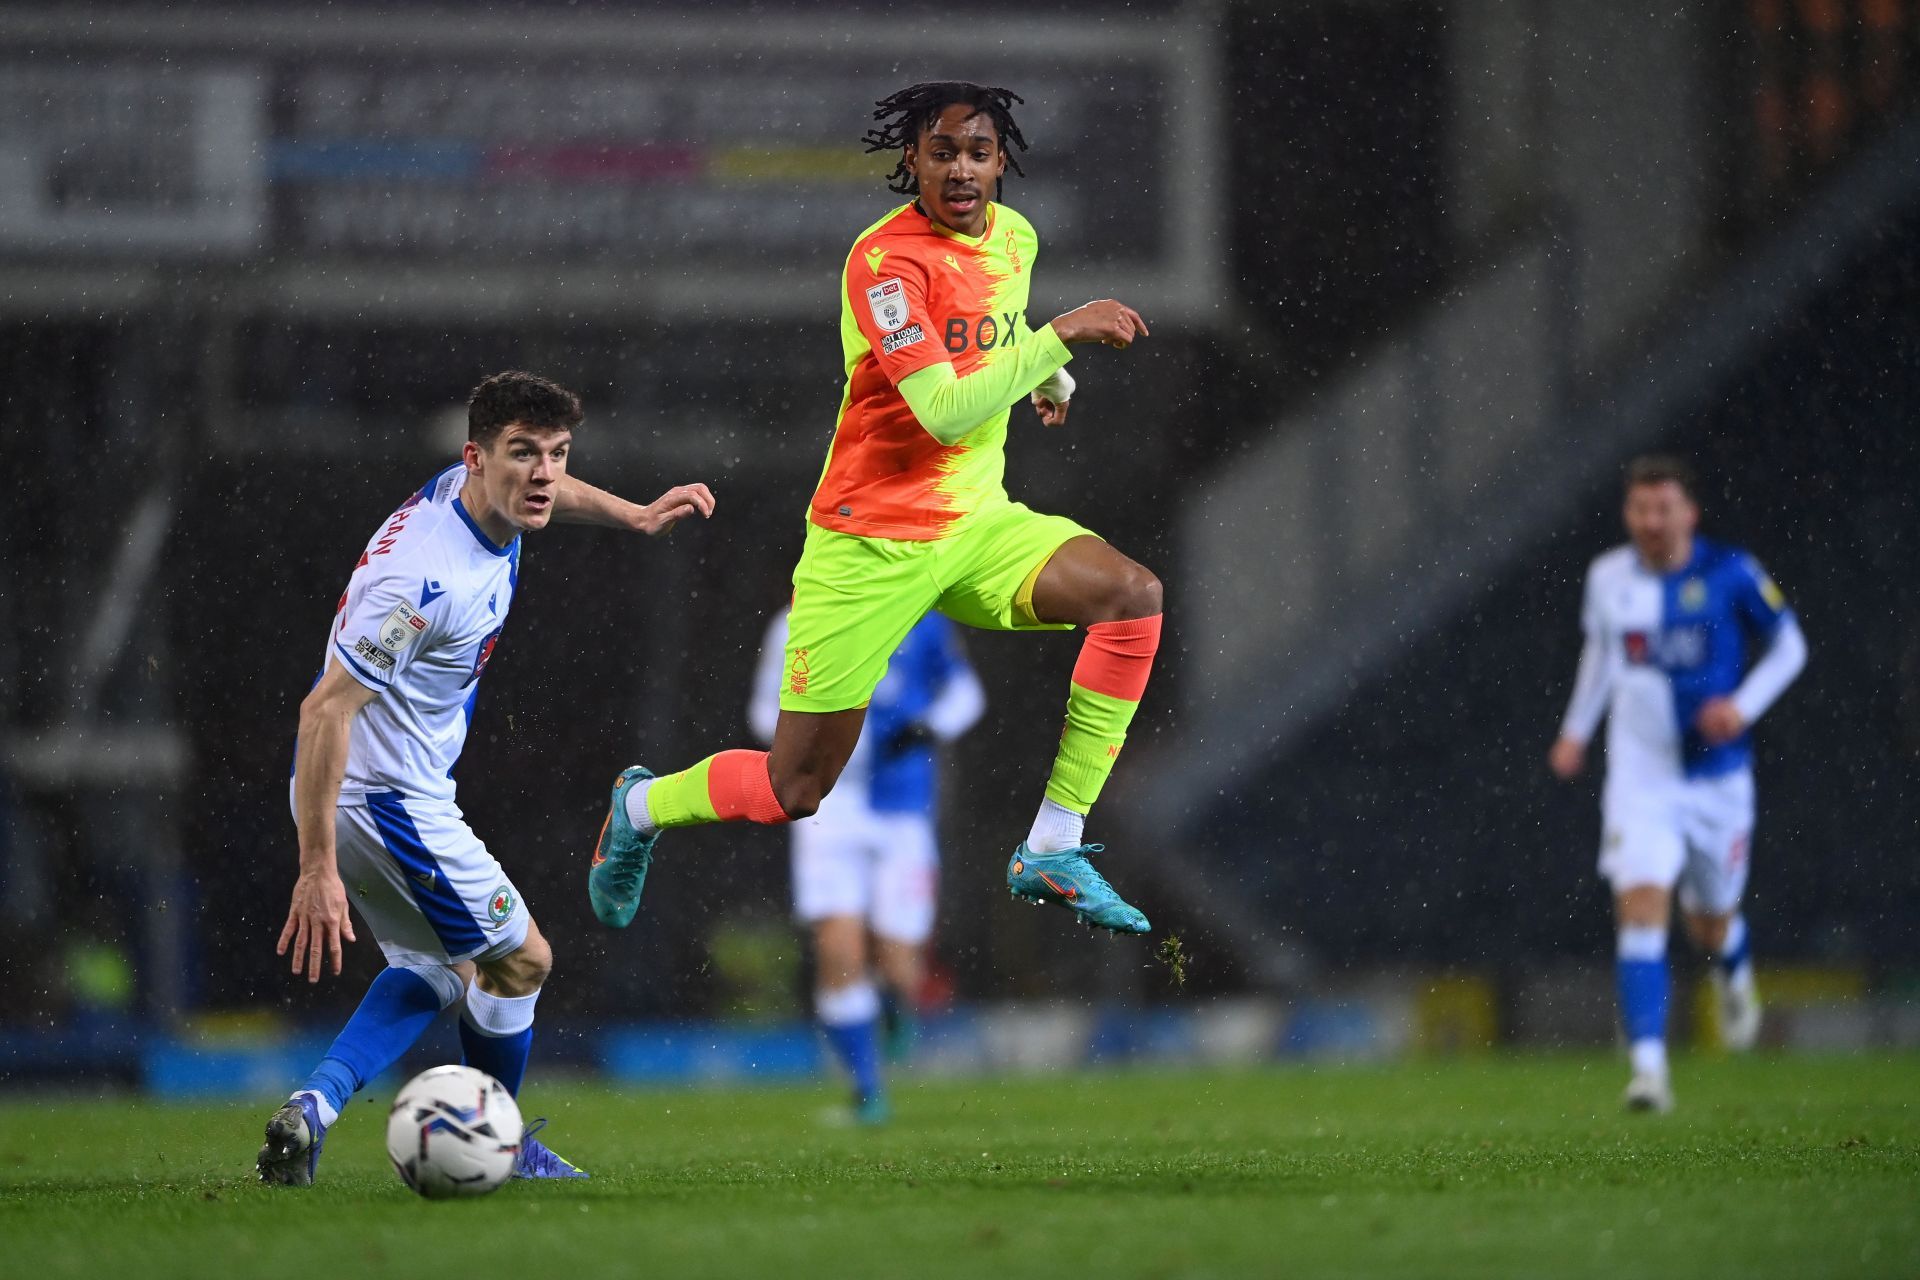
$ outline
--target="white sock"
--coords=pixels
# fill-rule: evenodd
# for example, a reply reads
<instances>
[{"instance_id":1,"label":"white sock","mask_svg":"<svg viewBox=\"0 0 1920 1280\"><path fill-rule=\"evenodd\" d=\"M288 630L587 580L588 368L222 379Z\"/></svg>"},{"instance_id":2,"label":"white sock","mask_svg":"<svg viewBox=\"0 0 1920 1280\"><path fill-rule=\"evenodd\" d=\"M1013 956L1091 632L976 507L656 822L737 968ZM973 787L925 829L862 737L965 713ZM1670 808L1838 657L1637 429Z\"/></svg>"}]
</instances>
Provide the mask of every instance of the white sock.
<instances>
[{"instance_id":1,"label":"white sock","mask_svg":"<svg viewBox=\"0 0 1920 1280\"><path fill-rule=\"evenodd\" d=\"M651 834L657 829L649 814L646 803L646 794L657 779L643 779L628 790L624 800L627 819L636 831L643 835Z\"/></svg>"},{"instance_id":2,"label":"white sock","mask_svg":"<svg viewBox=\"0 0 1920 1280\"><path fill-rule=\"evenodd\" d=\"M497 996L483 991L476 982L468 985L464 1017L467 1022L483 1034L497 1038L516 1035L533 1025L535 1007L540 993L538 989L528 995L517 997Z\"/></svg>"},{"instance_id":3,"label":"white sock","mask_svg":"<svg viewBox=\"0 0 1920 1280\"><path fill-rule=\"evenodd\" d=\"M1077 847L1082 843L1085 815L1072 811L1048 799L1043 799L1027 839L1028 848L1035 853L1046 853Z\"/></svg>"},{"instance_id":4,"label":"white sock","mask_svg":"<svg viewBox=\"0 0 1920 1280\"><path fill-rule=\"evenodd\" d=\"M863 980L842 988L831 990L817 990L815 994L816 1013L820 1021L827 1026L844 1026L868 1022L878 1017L881 1005L877 991L871 983Z\"/></svg>"},{"instance_id":5,"label":"white sock","mask_svg":"<svg viewBox=\"0 0 1920 1280\"><path fill-rule=\"evenodd\" d=\"M292 1095L290 1100L296 1100L302 1097L311 1098L315 1105L321 1124L330 1128L339 1118L339 1111L319 1092L311 1090L301 1090Z\"/></svg>"},{"instance_id":6,"label":"white sock","mask_svg":"<svg viewBox=\"0 0 1920 1280\"><path fill-rule=\"evenodd\" d=\"M1664 1040L1656 1038L1645 1038L1633 1042L1630 1046L1630 1063L1634 1074L1649 1074L1665 1077L1668 1071L1666 1047Z\"/></svg>"}]
</instances>

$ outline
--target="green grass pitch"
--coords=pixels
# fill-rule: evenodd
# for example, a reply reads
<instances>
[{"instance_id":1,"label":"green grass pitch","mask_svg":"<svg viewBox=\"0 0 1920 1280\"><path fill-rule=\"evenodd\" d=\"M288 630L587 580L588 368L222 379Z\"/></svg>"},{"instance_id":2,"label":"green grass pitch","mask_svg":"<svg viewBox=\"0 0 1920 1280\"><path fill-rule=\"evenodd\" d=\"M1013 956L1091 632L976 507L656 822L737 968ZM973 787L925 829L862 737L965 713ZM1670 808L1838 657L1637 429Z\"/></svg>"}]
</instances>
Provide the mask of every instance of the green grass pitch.
<instances>
[{"instance_id":1,"label":"green grass pitch","mask_svg":"<svg viewBox=\"0 0 1920 1280\"><path fill-rule=\"evenodd\" d=\"M1185 1074L1129 1072L900 1085L894 1125L872 1133L823 1125L829 1089L633 1092L532 1082L528 1112L551 1115L551 1145L596 1173L592 1182L515 1184L479 1201L422 1203L400 1187L383 1156L385 1097L357 1103L330 1135L319 1186L309 1191L261 1188L249 1176L267 1106L199 1107L12 1097L0 1103L0 1246L7 1274L33 1280L64 1276L674 1276L1388 1276L1803 1277L1920 1275L1920 1060L1910 1057L1681 1060L1679 1111L1663 1118L1619 1113L1623 1067L1610 1059L1496 1057L1380 1067Z\"/></svg>"}]
</instances>

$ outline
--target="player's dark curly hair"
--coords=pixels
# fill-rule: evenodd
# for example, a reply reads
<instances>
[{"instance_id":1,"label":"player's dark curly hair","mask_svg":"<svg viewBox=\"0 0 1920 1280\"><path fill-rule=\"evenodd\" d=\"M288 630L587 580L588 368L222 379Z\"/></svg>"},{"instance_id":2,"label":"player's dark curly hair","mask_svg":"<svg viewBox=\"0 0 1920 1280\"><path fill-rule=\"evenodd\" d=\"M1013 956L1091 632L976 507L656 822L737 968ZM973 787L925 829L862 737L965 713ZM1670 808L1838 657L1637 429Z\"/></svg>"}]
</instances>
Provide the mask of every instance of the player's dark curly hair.
<instances>
[{"instance_id":1,"label":"player's dark curly hair","mask_svg":"<svg viewBox=\"0 0 1920 1280\"><path fill-rule=\"evenodd\" d=\"M486 377L473 390L468 401L468 439L487 449L509 425L519 424L545 431L577 429L585 416L579 395L548 379L522 371L505 371Z\"/></svg>"},{"instance_id":2,"label":"player's dark curly hair","mask_svg":"<svg viewBox=\"0 0 1920 1280\"><path fill-rule=\"evenodd\" d=\"M1028 144L1011 114L1011 106L1025 100L1010 90L967 82L939 81L915 84L875 103L873 118L879 125L863 136L867 152L901 151L909 143L917 144L921 134L947 106L962 104L991 119L1009 167L1015 174L1024 175L1012 149L1028 150ZM901 194L917 195L920 188L903 154L888 179L888 188Z\"/></svg>"}]
</instances>

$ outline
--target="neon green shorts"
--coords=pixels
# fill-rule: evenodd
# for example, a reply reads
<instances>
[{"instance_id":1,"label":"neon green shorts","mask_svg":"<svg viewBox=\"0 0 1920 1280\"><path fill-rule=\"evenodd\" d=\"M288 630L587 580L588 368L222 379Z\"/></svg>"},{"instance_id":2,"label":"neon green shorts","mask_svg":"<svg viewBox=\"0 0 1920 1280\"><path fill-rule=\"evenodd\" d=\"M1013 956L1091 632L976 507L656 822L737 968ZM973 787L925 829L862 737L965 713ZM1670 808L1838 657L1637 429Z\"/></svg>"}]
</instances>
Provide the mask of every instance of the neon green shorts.
<instances>
[{"instance_id":1,"label":"neon green shorts","mask_svg":"<svg viewBox=\"0 0 1920 1280\"><path fill-rule=\"evenodd\" d=\"M795 571L781 709L808 712L832 712L865 705L909 631L925 614L936 609L961 624L988 630L1071 630L1071 624L1044 624L1035 619L1029 602L1033 579L1061 544L1090 532L1069 518L1035 513L1022 504L1009 502L977 513L946 538L932 541L901 541L844 534L809 523L803 552Z\"/></svg>"}]
</instances>

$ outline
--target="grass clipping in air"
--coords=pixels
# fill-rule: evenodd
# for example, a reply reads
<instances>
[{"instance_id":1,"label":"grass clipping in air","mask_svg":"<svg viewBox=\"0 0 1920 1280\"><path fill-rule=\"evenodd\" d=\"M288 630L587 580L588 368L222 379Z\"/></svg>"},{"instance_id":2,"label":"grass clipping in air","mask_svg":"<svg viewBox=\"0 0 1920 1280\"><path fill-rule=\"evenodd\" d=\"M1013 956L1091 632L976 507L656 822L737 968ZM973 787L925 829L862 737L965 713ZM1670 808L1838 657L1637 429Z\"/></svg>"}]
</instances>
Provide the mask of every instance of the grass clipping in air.
<instances>
[{"instance_id":1,"label":"grass clipping in air","mask_svg":"<svg viewBox=\"0 0 1920 1280\"><path fill-rule=\"evenodd\" d=\"M1186 979L1186 968L1188 957L1178 934L1169 934L1162 940L1155 957L1167 968L1171 984L1177 989L1183 989Z\"/></svg>"}]
</instances>

